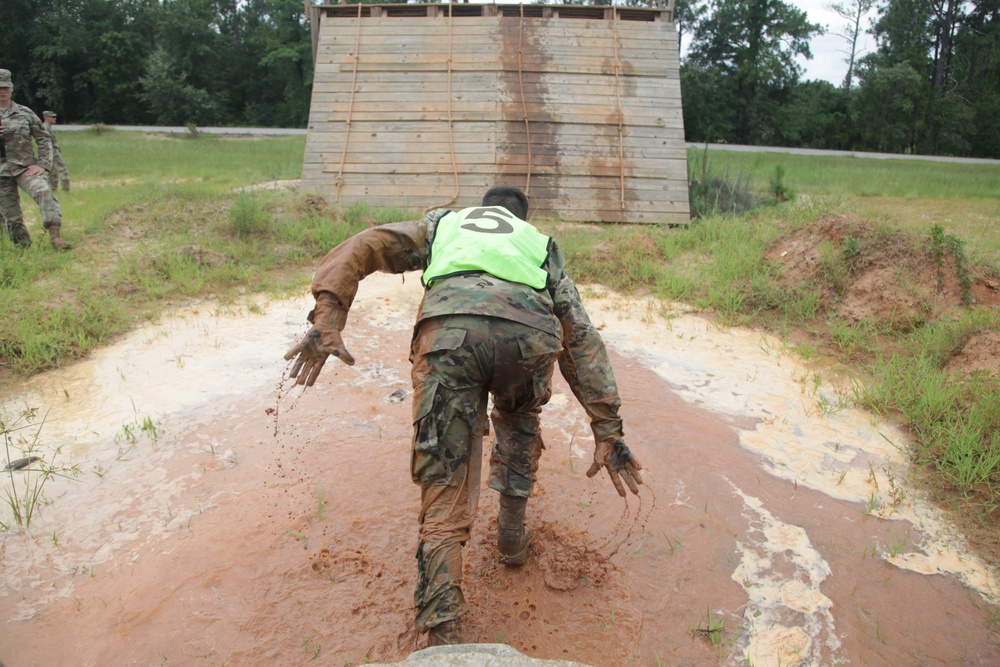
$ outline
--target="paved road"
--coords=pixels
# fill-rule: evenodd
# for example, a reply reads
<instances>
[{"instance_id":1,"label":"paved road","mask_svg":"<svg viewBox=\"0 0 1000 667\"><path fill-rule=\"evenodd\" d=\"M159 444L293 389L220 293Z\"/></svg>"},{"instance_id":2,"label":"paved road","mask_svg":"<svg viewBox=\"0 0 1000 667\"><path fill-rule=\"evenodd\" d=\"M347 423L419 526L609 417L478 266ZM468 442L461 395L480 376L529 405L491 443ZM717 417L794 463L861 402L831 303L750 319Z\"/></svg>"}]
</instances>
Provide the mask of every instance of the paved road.
<instances>
[{"instance_id":1,"label":"paved road","mask_svg":"<svg viewBox=\"0 0 1000 667\"><path fill-rule=\"evenodd\" d=\"M298 135L305 135L307 131L305 128L270 128L264 127L250 128L228 127L197 127L198 133L215 134L261 136ZM185 126L143 126L121 125L109 125L104 128L125 131L135 131L153 133L190 134L190 129ZM93 129L93 125L71 125L57 124L55 127L58 132Z\"/></svg>"},{"instance_id":2,"label":"paved road","mask_svg":"<svg viewBox=\"0 0 1000 667\"><path fill-rule=\"evenodd\" d=\"M904 154L890 154L855 151L843 151L761 146L748 146L724 144L707 144L710 150L745 152L772 152L820 156L839 156L876 159L898 159L992 165L1000 165L1000 160L972 158L935 156ZM229 127L197 127L198 132L208 134L259 136L304 135L308 131L304 128L251 128ZM187 134L191 131L185 126L137 126L121 125L107 127L115 130L183 134ZM91 129L92 125L55 125L58 132ZM687 148L704 148L706 144L686 143Z\"/></svg>"}]
</instances>

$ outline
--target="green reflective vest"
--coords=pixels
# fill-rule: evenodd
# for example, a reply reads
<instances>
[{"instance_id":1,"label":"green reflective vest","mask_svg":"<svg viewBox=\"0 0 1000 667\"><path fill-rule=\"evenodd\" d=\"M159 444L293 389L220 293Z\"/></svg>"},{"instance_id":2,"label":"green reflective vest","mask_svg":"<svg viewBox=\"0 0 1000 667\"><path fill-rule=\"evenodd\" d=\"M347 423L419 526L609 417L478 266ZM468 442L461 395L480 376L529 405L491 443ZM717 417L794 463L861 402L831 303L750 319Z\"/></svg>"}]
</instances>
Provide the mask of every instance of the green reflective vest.
<instances>
[{"instance_id":1,"label":"green reflective vest","mask_svg":"<svg viewBox=\"0 0 1000 667\"><path fill-rule=\"evenodd\" d=\"M547 258L550 239L531 225L499 206L465 208L458 212L450 212L438 221L431 245L428 265L421 278L426 288L436 280L455 275L477 272L485 272L504 280L524 284L539 290L545 287L548 274L543 266Z\"/></svg>"}]
</instances>

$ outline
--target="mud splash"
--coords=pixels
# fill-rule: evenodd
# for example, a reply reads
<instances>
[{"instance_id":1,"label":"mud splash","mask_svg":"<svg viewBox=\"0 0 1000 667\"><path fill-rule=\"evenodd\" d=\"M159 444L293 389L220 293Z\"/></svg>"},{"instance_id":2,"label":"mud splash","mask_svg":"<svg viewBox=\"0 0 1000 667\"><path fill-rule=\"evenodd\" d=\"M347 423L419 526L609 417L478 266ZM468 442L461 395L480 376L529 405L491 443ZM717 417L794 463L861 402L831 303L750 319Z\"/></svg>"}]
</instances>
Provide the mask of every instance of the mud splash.
<instances>
[{"instance_id":1,"label":"mud splash","mask_svg":"<svg viewBox=\"0 0 1000 667\"><path fill-rule=\"evenodd\" d=\"M344 337L358 365L328 364L316 387L305 392L282 381L282 354L304 331L310 299L255 303L227 311L208 303L144 328L83 364L38 378L2 401L6 414L30 405L48 411L40 433L43 456L81 467L77 480L53 479L45 489L51 503L35 516L30 529L3 535L0 658L10 665L282 665L393 662L424 645L410 630L418 497L407 473L410 430L408 344L420 281L373 275L363 286ZM536 536L527 565L512 571L495 562L496 494L484 488L465 563L470 640L508 643L530 656L599 665L998 664L1000 654L991 625L1000 593L993 573L969 553L941 516L906 484L905 436L893 427L847 406L824 369L806 366L759 332L717 328L682 307L587 289L587 307L609 343L623 396L627 440L647 469L642 496L621 502L607 479L585 477L592 447L585 415L560 379L543 417L546 450L527 521Z\"/></svg>"}]
</instances>

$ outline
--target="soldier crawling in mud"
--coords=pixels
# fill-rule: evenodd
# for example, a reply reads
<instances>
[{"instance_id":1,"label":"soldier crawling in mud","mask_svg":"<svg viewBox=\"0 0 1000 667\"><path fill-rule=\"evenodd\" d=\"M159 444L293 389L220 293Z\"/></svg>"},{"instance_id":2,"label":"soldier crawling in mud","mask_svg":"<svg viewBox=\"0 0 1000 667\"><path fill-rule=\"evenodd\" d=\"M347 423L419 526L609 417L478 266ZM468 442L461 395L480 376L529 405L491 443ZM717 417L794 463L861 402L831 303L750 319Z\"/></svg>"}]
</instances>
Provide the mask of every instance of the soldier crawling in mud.
<instances>
[{"instance_id":1,"label":"soldier crawling in mud","mask_svg":"<svg viewBox=\"0 0 1000 667\"><path fill-rule=\"evenodd\" d=\"M298 383L312 386L330 354L351 366L355 361L340 337L362 278L377 270L394 273L421 269L424 292L411 345L414 434L411 459L411 478L422 487L415 601L417 632L429 631L429 645L463 643L459 619L465 610L462 589L462 548L469 538L477 489L470 489L470 472L479 470L481 451L476 441L484 434L488 395L492 393L495 442L491 456L489 486L500 493L498 548L500 562L517 567L528 555L530 532L524 529L525 508L535 480L542 447L539 414L551 395L551 380L555 362L590 418L596 447L588 478L606 468L620 496L626 496L622 480L637 495L641 466L624 443L618 389L603 340L590 321L556 243L527 222L528 200L518 188L496 187L486 192L481 205L454 212L437 208L421 220L382 225L363 231L334 248L323 260L311 285L316 304L308 319L315 326L284 357L295 360L290 374Z\"/></svg>"},{"instance_id":2,"label":"soldier crawling in mud","mask_svg":"<svg viewBox=\"0 0 1000 667\"><path fill-rule=\"evenodd\" d=\"M23 221L18 188L25 190L39 206L44 226L50 235L52 244L56 249L67 250L72 246L60 237L61 221L61 209L48 183L47 174L52 168L52 143L44 124L33 111L12 101L13 86L10 71L0 68L0 124L2 131L0 142L0 214L7 234L16 245L26 247L31 245L30 235ZM36 160L32 139L38 145L38 155Z\"/></svg>"}]
</instances>

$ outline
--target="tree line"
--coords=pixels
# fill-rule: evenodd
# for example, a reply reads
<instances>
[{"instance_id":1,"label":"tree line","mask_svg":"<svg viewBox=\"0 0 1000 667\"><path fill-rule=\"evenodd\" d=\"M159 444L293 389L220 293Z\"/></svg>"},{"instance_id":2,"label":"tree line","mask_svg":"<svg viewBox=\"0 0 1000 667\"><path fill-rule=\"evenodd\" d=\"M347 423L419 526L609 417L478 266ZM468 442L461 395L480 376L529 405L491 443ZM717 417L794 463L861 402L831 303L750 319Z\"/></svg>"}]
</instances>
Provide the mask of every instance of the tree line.
<instances>
[{"instance_id":1,"label":"tree line","mask_svg":"<svg viewBox=\"0 0 1000 667\"><path fill-rule=\"evenodd\" d=\"M847 0L830 6L844 21L831 29L843 38L847 74L839 87L825 81L802 81L795 55L811 57L809 41L824 28L808 22L804 12L780 0L683 0L678 5L677 20L682 37L690 38L689 54L680 65L685 129L688 140L849 150L1000 158L1000 3L996 0ZM872 36L877 47L870 53L858 53L859 37L866 33Z\"/></svg>"},{"instance_id":2,"label":"tree line","mask_svg":"<svg viewBox=\"0 0 1000 667\"><path fill-rule=\"evenodd\" d=\"M825 29L809 21L805 12L782 0L677 0L675 20L685 51L680 64L686 139L692 141L1000 158L1000 0L843 0L830 6L844 21L830 29L843 38L846 75L840 86L821 80L804 80L796 56L811 57L810 41ZM15 99L35 109L56 109L62 122L120 124L303 127L307 124L312 82L311 32L302 0L4 0L0 5L0 66L14 72ZM859 36L871 35L877 47L870 53L858 53ZM566 4L611 4L611 0L570 0ZM646 6L646 0L620 0L616 4Z\"/></svg>"},{"instance_id":3,"label":"tree line","mask_svg":"<svg viewBox=\"0 0 1000 667\"><path fill-rule=\"evenodd\" d=\"M12 70L16 100L34 109L55 109L61 122L119 124L303 127L307 124L312 78L311 36L302 0L1 0L0 5L0 67Z\"/></svg>"}]
</instances>

